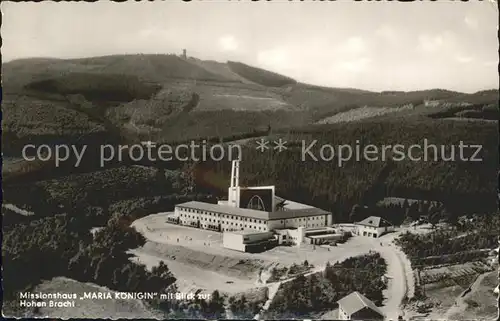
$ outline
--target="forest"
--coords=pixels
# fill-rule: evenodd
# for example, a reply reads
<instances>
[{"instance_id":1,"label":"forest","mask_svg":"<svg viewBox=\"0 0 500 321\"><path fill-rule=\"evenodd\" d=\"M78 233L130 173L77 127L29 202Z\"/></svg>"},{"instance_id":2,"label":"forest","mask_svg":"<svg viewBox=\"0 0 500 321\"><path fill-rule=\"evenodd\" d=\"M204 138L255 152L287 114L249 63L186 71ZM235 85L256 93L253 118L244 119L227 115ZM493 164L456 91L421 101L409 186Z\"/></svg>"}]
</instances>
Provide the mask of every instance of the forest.
<instances>
[{"instance_id":1,"label":"forest","mask_svg":"<svg viewBox=\"0 0 500 321\"><path fill-rule=\"evenodd\" d=\"M452 222L451 229L441 228L427 234L413 234L408 232L400 236L396 241L411 260L413 267L443 264L463 263L481 259L487 256L490 249L498 246L498 232L500 225L500 221L498 212L490 214L473 216Z\"/></svg>"},{"instance_id":2,"label":"forest","mask_svg":"<svg viewBox=\"0 0 500 321\"><path fill-rule=\"evenodd\" d=\"M130 101L136 99L148 99L162 88L160 86L142 82L136 77L128 75L110 74L103 75L88 73L73 73L63 76L36 81L26 84L25 89L54 94L64 95L73 94L80 94L90 101L109 102L109 101L118 103Z\"/></svg>"},{"instance_id":3,"label":"forest","mask_svg":"<svg viewBox=\"0 0 500 321\"><path fill-rule=\"evenodd\" d=\"M129 225L138 217L118 212L109 218L102 208L89 208L86 213L73 213L74 217L64 214L56 215L18 224L4 232L2 252L3 260L3 282L4 298L10 309L19 310L16 299L19 292L32 290L37 284L57 276L65 276L83 282L91 282L117 291L140 292L176 293L175 277L163 262L149 271L143 265L132 262L126 251L144 245L145 241L144 237ZM166 300L151 300L149 304L165 313L166 318L220 318L224 312L222 296L217 292L213 292L210 300L196 300L188 303ZM92 236L90 229L97 224L96 215L106 224Z\"/></svg>"},{"instance_id":4,"label":"forest","mask_svg":"<svg viewBox=\"0 0 500 321\"><path fill-rule=\"evenodd\" d=\"M276 185L276 191L279 196L319 207L333 212L337 221L347 221L353 206L358 205L372 207L385 197L397 197L444 203L447 211L457 211L462 214L494 212L497 208L497 197L496 193L498 161L497 125L491 124L480 124L448 122L439 120L423 120L410 122L382 121L361 122L357 124L340 124L318 128L309 128L280 133L274 132L267 140L271 141L281 138L287 142L287 150L280 153L272 150L261 152L250 146L244 148L240 170L240 179L243 185L251 186L262 185ZM371 161L364 159L351 159L339 167L336 162L302 160L301 142L318 141L317 146L328 144L335 146L345 144L362 147L371 144L378 146L400 144L407 146L414 144L422 144L424 138L436 145L452 146L457 145L462 141L467 144L480 144L482 162L460 161L457 156L456 161L446 161L438 159L415 161L408 160L392 161L389 156L386 160ZM222 180L229 181L230 162L208 162L196 164L199 173L197 180L201 188L216 195L224 192L216 182ZM391 219L395 221L402 220L404 216ZM209 179L207 173L212 173Z\"/></svg>"},{"instance_id":5,"label":"forest","mask_svg":"<svg viewBox=\"0 0 500 321\"><path fill-rule=\"evenodd\" d=\"M336 308L338 300L355 291L362 293L377 305L381 305L383 300L382 291L387 287L382 278L386 271L387 265L383 258L376 252L371 254L349 258L341 262L332 265L327 263L325 270L321 273L311 275L306 277L302 275L292 281L282 284L271 305L265 317L269 319L305 318L312 317L319 312L332 310Z\"/></svg>"}]
</instances>

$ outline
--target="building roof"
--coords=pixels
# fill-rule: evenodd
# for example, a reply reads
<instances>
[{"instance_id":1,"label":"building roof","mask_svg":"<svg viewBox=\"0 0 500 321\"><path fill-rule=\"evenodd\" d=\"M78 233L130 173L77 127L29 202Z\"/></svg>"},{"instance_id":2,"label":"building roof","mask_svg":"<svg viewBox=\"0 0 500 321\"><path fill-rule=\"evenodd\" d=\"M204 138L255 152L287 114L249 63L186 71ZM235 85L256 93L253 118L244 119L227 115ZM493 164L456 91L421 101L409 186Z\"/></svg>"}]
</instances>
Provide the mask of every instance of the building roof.
<instances>
[{"instance_id":1,"label":"building roof","mask_svg":"<svg viewBox=\"0 0 500 321\"><path fill-rule=\"evenodd\" d=\"M370 216L359 222L354 223L357 225L362 225L366 226L377 227L392 226L392 224L386 220L380 217L374 216Z\"/></svg>"},{"instance_id":2,"label":"building roof","mask_svg":"<svg viewBox=\"0 0 500 321\"><path fill-rule=\"evenodd\" d=\"M194 201L190 201L188 202L175 205L177 206L194 209L203 210L224 214L247 217L264 220L269 220L288 219L293 218L313 216L330 214L330 213L321 209L312 207L308 208L292 210L269 212L243 208L238 208L230 206Z\"/></svg>"},{"instance_id":3,"label":"building roof","mask_svg":"<svg viewBox=\"0 0 500 321\"><path fill-rule=\"evenodd\" d=\"M270 236L274 234L271 232L262 232L256 231L244 230L242 231L226 231L222 233L225 234L233 234L246 236L247 235L268 235Z\"/></svg>"},{"instance_id":4,"label":"building roof","mask_svg":"<svg viewBox=\"0 0 500 321\"><path fill-rule=\"evenodd\" d=\"M302 209L313 208L315 207L305 204L296 202L277 196L274 197L275 201L276 206L277 205L281 203L282 205L283 203L283 209L287 210Z\"/></svg>"},{"instance_id":5,"label":"building roof","mask_svg":"<svg viewBox=\"0 0 500 321\"><path fill-rule=\"evenodd\" d=\"M275 196L274 199L275 199L275 203L277 204L283 202L284 202L287 200L283 198L278 196Z\"/></svg>"},{"instance_id":6,"label":"building roof","mask_svg":"<svg viewBox=\"0 0 500 321\"><path fill-rule=\"evenodd\" d=\"M429 199L413 199L397 197L385 197L385 198L381 200L376 204L381 205L391 205L389 204L403 205L403 204L405 200L407 201L409 205L423 201L427 202L436 203L441 203L440 201Z\"/></svg>"},{"instance_id":7,"label":"building roof","mask_svg":"<svg viewBox=\"0 0 500 321\"><path fill-rule=\"evenodd\" d=\"M310 207L312 208L295 209L293 210L277 211L269 213L269 219L272 220L290 219L291 218L305 217L323 215L329 214L331 213L318 208Z\"/></svg>"},{"instance_id":8,"label":"building roof","mask_svg":"<svg viewBox=\"0 0 500 321\"><path fill-rule=\"evenodd\" d=\"M359 292L355 291L346 296L338 301L337 302L345 312L349 315L351 315L361 310L366 307L367 307L376 312L382 316L384 316L383 312L371 301L361 294Z\"/></svg>"},{"instance_id":9,"label":"building roof","mask_svg":"<svg viewBox=\"0 0 500 321\"><path fill-rule=\"evenodd\" d=\"M317 232L322 231L329 232L327 231L332 231L336 230L332 227L326 226L322 227L308 228L307 228L305 232L307 233L310 232Z\"/></svg>"},{"instance_id":10,"label":"building roof","mask_svg":"<svg viewBox=\"0 0 500 321\"><path fill-rule=\"evenodd\" d=\"M335 237L342 237L342 234L334 233L329 233L331 234L326 234L316 235L306 236L306 237L314 239L328 238Z\"/></svg>"}]
</instances>

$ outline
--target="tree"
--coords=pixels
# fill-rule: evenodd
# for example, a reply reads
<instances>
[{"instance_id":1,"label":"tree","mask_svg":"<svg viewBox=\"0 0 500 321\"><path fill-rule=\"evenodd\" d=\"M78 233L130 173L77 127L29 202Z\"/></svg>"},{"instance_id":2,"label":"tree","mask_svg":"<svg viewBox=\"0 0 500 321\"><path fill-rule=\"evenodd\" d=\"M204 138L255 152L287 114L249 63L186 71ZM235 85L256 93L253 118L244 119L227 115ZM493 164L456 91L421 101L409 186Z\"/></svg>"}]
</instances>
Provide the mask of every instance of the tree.
<instances>
[{"instance_id":1,"label":"tree","mask_svg":"<svg viewBox=\"0 0 500 321\"><path fill-rule=\"evenodd\" d=\"M351 222L355 222L361 219L362 215L363 209L360 205L356 204L352 207L350 214L349 215L349 219Z\"/></svg>"},{"instance_id":2,"label":"tree","mask_svg":"<svg viewBox=\"0 0 500 321\"><path fill-rule=\"evenodd\" d=\"M404 199L403 204L402 202L402 206L403 210L405 210L409 208L409 203L407 199Z\"/></svg>"},{"instance_id":3,"label":"tree","mask_svg":"<svg viewBox=\"0 0 500 321\"><path fill-rule=\"evenodd\" d=\"M443 208L441 216L446 220L447 224L448 223L455 227L459 226L458 225L458 215L452 211L449 210L445 208Z\"/></svg>"},{"instance_id":4,"label":"tree","mask_svg":"<svg viewBox=\"0 0 500 321\"><path fill-rule=\"evenodd\" d=\"M414 201L407 209L406 215L413 221L415 221L419 219L421 214L419 211L419 205L415 202Z\"/></svg>"},{"instance_id":5,"label":"tree","mask_svg":"<svg viewBox=\"0 0 500 321\"><path fill-rule=\"evenodd\" d=\"M109 264L108 266L109 260L109 256L104 256L99 260L95 269L94 275L94 279L97 283L101 283L102 281L106 282L113 278L113 274L109 275Z\"/></svg>"},{"instance_id":6,"label":"tree","mask_svg":"<svg viewBox=\"0 0 500 321\"><path fill-rule=\"evenodd\" d=\"M335 274L334 267L328 262L327 262L323 273L324 277L328 280L332 280Z\"/></svg>"},{"instance_id":7,"label":"tree","mask_svg":"<svg viewBox=\"0 0 500 321\"><path fill-rule=\"evenodd\" d=\"M189 193L192 193L196 191L196 168L195 164L190 164L188 163L183 166L181 174L182 188L182 194L183 192L185 196Z\"/></svg>"},{"instance_id":8,"label":"tree","mask_svg":"<svg viewBox=\"0 0 500 321\"><path fill-rule=\"evenodd\" d=\"M84 212L85 218L91 222L96 226L106 224L106 221L108 217L108 215L102 207L90 206L89 206L85 208Z\"/></svg>"},{"instance_id":9,"label":"tree","mask_svg":"<svg viewBox=\"0 0 500 321\"><path fill-rule=\"evenodd\" d=\"M224 316L225 312L224 303L224 299L217 290L216 290L212 292L212 293L210 301L207 306L205 312L209 318L216 319L220 319Z\"/></svg>"},{"instance_id":10,"label":"tree","mask_svg":"<svg viewBox=\"0 0 500 321\"><path fill-rule=\"evenodd\" d=\"M431 213L430 213L428 218L429 222L432 226L432 228L436 228L434 227L439 223L440 219L441 216L439 211L435 211Z\"/></svg>"}]
</instances>

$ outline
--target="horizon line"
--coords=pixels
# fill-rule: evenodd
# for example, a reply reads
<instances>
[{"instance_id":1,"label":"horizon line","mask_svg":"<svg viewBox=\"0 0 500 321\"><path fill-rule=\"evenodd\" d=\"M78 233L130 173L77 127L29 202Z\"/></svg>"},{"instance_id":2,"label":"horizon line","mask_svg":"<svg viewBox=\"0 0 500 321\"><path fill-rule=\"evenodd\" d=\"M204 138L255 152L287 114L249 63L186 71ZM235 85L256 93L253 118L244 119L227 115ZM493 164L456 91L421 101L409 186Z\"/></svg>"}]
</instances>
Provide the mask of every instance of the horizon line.
<instances>
[{"instance_id":1,"label":"horizon line","mask_svg":"<svg viewBox=\"0 0 500 321\"><path fill-rule=\"evenodd\" d=\"M286 77L292 78L296 83L315 87L319 87L327 89L352 90L366 91L372 93L388 93L393 92L406 93L424 91L440 90L464 94L474 94L487 91L500 91L500 89L498 88L491 87L469 92L443 88L439 87L421 89L405 90L395 90L387 89L379 91L370 89L366 89L354 87L337 87L321 84L315 84L301 81L285 74L239 61L234 61L245 64L251 67L260 69L279 74ZM2 58L2 65L16 61L24 60L37 59L68 60L73 60L93 58L97 58L119 56L150 55L149 56L157 55L160 56L176 56L180 58L182 54L170 53L144 53L138 52L136 53L118 53L88 56L68 57L64 58L48 56L29 56L4 60ZM225 64L231 60L227 60L223 61L211 59L202 59L192 56L187 56L188 59L191 58L203 61L212 61Z\"/></svg>"}]
</instances>

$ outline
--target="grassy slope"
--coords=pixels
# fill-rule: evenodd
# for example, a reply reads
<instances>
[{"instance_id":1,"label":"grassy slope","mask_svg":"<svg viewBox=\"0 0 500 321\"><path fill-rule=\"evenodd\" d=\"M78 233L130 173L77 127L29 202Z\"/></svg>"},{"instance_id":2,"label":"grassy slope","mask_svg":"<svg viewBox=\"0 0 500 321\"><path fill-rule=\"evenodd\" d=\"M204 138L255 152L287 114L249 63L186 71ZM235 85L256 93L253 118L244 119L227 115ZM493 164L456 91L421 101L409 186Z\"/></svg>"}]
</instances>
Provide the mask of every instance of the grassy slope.
<instances>
[{"instance_id":1,"label":"grassy slope","mask_svg":"<svg viewBox=\"0 0 500 321\"><path fill-rule=\"evenodd\" d=\"M297 83L296 80L286 76L259 68L250 66L239 62L228 61L227 64L231 71L253 82L264 86L271 87L281 87L285 85L293 84Z\"/></svg>"},{"instance_id":2,"label":"grassy slope","mask_svg":"<svg viewBox=\"0 0 500 321\"><path fill-rule=\"evenodd\" d=\"M236 73L228 66L228 64L215 61L202 60L190 57L188 61L191 63L196 65L208 71L222 76L226 78L235 82L240 82L246 84L255 84L255 83Z\"/></svg>"},{"instance_id":3,"label":"grassy slope","mask_svg":"<svg viewBox=\"0 0 500 321\"><path fill-rule=\"evenodd\" d=\"M465 301L467 305L463 315L455 315L450 317L456 319L469 320L482 318L488 320L488 319L492 320L498 317L498 294L493 293L493 289L498 285L498 271L493 271L486 275L482 280L477 289L468 296L468 300Z\"/></svg>"}]
</instances>

